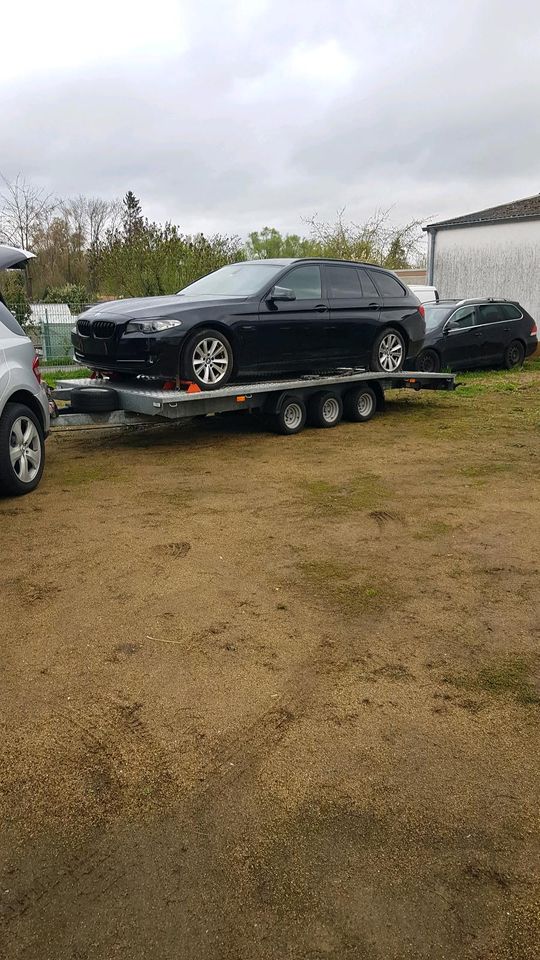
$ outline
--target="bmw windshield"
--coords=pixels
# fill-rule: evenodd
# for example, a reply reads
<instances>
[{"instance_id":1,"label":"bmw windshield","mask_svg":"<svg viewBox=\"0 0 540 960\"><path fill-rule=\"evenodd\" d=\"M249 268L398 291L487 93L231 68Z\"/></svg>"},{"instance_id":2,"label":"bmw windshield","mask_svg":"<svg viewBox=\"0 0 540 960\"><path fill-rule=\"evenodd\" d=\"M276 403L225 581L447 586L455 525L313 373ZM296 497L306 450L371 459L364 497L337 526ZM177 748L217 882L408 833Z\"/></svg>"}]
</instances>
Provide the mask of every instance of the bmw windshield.
<instances>
[{"instance_id":1,"label":"bmw windshield","mask_svg":"<svg viewBox=\"0 0 540 960\"><path fill-rule=\"evenodd\" d=\"M283 270L283 265L262 262L258 263L239 263L226 266L198 280L179 291L177 296L202 297L206 296L215 297L245 297L253 295L262 290Z\"/></svg>"}]
</instances>

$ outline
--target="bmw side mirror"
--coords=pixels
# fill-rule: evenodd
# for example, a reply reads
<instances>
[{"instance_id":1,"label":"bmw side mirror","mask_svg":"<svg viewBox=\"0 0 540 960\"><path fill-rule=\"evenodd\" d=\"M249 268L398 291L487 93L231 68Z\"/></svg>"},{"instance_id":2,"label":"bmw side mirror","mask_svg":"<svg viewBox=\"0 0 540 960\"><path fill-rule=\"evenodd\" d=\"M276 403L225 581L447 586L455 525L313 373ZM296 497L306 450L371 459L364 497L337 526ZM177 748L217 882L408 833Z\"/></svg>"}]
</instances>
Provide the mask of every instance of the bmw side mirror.
<instances>
[{"instance_id":1,"label":"bmw side mirror","mask_svg":"<svg viewBox=\"0 0 540 960\"><path fill-rule=\"evenodd\" d=\"M277 286L273 287L268 296L268 300L275 301L292 301L296 299L296 295L294 291L288 288Z\"/></svg>"}]
</instances>

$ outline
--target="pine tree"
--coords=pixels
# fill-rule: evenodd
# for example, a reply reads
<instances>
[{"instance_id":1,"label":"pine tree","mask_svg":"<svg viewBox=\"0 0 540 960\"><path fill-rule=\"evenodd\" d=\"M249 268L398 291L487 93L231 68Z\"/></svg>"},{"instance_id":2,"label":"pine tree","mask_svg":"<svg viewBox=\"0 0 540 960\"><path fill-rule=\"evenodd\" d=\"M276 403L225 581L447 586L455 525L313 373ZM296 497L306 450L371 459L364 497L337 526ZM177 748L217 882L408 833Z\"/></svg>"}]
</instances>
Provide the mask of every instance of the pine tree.
<instances>
[{"instance_id":1,"label":"pine tree","mask_svg":"<svg viewBox=\"0 0 540 960\"><path fill-rule=\"evenodd\" d=\"M123 223L124 235L127 242L131 242L138 235L142 232L144 224L141 205L139 200L130 189L123 199Z\"/></svg>"}]
</instances>

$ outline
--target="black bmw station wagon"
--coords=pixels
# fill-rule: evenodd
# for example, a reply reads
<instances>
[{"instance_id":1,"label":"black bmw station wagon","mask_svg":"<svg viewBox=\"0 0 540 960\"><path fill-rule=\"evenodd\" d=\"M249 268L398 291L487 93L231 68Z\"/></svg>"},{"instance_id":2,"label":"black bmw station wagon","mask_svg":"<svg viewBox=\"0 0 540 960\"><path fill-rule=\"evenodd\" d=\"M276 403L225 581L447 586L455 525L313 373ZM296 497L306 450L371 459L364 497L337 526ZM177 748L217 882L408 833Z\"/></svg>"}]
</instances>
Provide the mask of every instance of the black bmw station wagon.
<instances>
[{"instance_id":1,"label":"black bmw station wagon","mask_svg":"<svg viewBox=\"0 0 540 960\"><path fill-rule=\"evenodd\" d=\"M117 301L92 307L80 316L72 336L76 359L93 369L131 375L142 374L160 379L180 379L196 383L203 390L218 389L232 379L311 372L343 366L357 366L392 374L402 369L408 356L417 356L425 334L424 309L417 297L390 271L368 264L326 259L277 259L249 261L228 265L192 283L174 295Z\"/></svg>"}]
</instances>

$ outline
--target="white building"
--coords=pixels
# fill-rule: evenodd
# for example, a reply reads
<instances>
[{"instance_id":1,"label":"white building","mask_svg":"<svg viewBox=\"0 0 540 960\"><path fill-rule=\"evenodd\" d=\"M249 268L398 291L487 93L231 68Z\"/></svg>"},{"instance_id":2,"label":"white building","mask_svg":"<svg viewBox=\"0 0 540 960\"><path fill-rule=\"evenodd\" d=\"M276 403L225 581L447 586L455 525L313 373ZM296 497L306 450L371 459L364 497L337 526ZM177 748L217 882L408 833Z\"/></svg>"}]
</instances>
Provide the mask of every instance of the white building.
<instances>
[{"instance_id":1,"label":"white building","mask_svg":"<svg viewBox=\"0 0 540 960\"><path fill-rule=\"evenodd\" d=\"M430 225L424 228L428 234L428 284L437 286L441 298L498 297L519 301L535 319L540 320L540 194L527 198Z\"/></svg>"}]
</instances>

